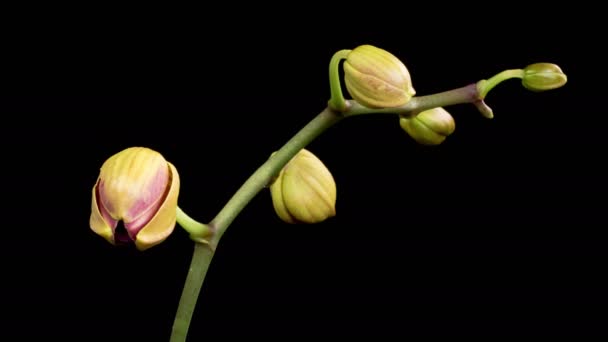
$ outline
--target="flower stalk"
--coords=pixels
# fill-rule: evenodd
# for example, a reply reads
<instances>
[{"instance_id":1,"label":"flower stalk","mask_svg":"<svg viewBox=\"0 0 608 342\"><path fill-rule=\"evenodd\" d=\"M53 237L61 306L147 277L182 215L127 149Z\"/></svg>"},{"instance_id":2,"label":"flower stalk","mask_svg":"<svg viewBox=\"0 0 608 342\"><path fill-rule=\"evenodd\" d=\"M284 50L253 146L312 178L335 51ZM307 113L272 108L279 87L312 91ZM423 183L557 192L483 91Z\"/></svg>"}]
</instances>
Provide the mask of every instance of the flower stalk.
<instances>
[{"instance_id":1,"label":"flower stalk","mask_svg":"<svg viewBox=\"0 0 608 342\"><path fill-rule=\"evenodd\" d=\"M408 117L425 110L459 104L472 103L478 102L480 97L476 83L464 87L427 96L414 97L405 105L393 108L371 109L361 105L356 100L348 100L345 111L341 113L328 107L314 118L276 152L249 177L208 225L213 233L207 244L196 243L193 254L190 267L178 308L172 332L171 342L181 342L185 341L188 328L201 287L216 249L223 234L249 202L277 176L282 168L302 149L325 131L345 118L368 114L398 114Z\"/></svg>"},{"instance_id":2,"label":"flower stalk","mask_svg":"<svg viewBox=\"0 0 608 342\"><path fill-rule=\"evenodd\" d=\"M180 184L177 169L157 152L144 148L131 148L114 155L102 166L99 178L93 188L90 224L92 230L113 244L125 238L143 250L162 242L172 232L176 222L186 230L195 243L191 261L172 329L171 342L182 342L186 340L198 297L218 245L224 233L250 201L262 190L270 186L274 206L280 218L289 223L317 223L335 215L336 188L333 178L321 161L304 149L314 139L345 118L368 114L391 114L399 116L401 127L417 142L428 145L440 145L455 129L454 119L443 107L466 103L473 104L485 118L493 118L493 112L484 100L490 90L507 79L521 78L524 87L533 91L545 91L563 86L568 79L557 65L546 63L531 64L524 69L505 70L488 79L459 88L427 96L416 96L408 70L398 58L388 52L369 45L364 45L352 50L340 50L331 58L329 70L331 96L327 107L322 111L265 161L242 185L208 224L201 223L190 217L176 205ZM346 87L354 100L346 100L342 93L339 69L340 62L346 59L344 68ZM119 221L123 222L129 236L121 236L117 227Z\"/></svg>"}]
</instances>

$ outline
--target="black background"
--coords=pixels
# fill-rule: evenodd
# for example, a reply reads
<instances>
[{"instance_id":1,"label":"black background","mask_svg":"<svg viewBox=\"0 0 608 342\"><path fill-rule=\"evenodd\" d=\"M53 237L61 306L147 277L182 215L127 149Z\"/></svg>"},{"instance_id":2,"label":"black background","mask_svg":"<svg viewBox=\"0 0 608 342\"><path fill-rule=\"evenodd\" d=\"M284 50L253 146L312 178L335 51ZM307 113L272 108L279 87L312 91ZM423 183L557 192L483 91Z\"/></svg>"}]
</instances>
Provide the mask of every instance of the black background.
<instances>
[{"instance_id":1,"label":"black background","mask_svg":"<svg viewBox=\"0 0 608 342\"><path fill-rule=\"evenodd\" d=\"M301 8L259 7L226 10L141 8L134 11L66 9L68 19L46 15L43 8L28 12L6 35L2 104L6 215L4 247L4 332L9 336L31 336L83 340L167 341L192 250L192 243L180 228L164 243L145 252L111 246L88 228L91 189L103 160L128 146L147 146L160 152L178 168L182 182L179 205L202 222L210 220L240 185L274 151L325 106L329 93L326 68L334 51L368 43L391 51L408 66L418 96L460 87L501 71L543 61L559 64L570 79L564 88L544 93L530 93L514 79L499 86L486 97L496 116L487 121L469 104L447 108L456 119L456 132L438 147L417 146L401 129L395 116L365 116L344 120L308 146L333 172L338 188L337 217L313 226L286 225L274 215L268 191L261 192L240 215L223 237L205 282L190 329L191 340L213 339L359 337L381 340L419 336L581 336L605 334L606 281L602 278L608 257L604 232L605 193L602 106L592 102L596 51L593 36L600 23L563 9L531 6L492 10L470 9L460 12L434 4L425 9L377 6L336 13Z\"/></svg>"}]
</instances>

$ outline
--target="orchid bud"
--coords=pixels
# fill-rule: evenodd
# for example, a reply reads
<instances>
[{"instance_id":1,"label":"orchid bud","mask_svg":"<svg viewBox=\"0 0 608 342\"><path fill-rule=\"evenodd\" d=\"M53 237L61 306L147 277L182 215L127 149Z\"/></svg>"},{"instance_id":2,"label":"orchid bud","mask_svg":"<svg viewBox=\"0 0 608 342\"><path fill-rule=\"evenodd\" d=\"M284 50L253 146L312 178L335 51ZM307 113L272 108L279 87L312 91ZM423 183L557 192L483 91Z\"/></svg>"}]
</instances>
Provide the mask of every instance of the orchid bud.
<instances>
[{"instance_id":1,"label":"orchid bud","mask_svg":"<svg viewBox=\"0 0 608 342\"><path fill-rule=\"evenodd\" d=\"M92 191L92 209L90 219L90 226L93 231L113 244L134 242L137 249L144 250L162 242L172 233L176 222L177 208L177 201L180 185L179 176L175 167L164 159L162 155L150 149L141 147L132 147L124 150L112 156L102 165L98 179ZM122 221L123 229L117 229L118 224Z\"/></svg>"},{"instance_id":2,"label":"orchid bud","mask_svg":"<svg viewBox=\"0 0 608 342\"><path fill-rule=\"evenodd\" d=\"M336 184L330 172L316 156L307 150L302 149L287 163L270 186L271 195L275 211L282 220L288 223L318 223L335 216Z\"/></svg>"},{"instance_id":3,"label":"orchid bud","mask_svg":"<svg viewBox=\"0 0 608 342\"><path fill-rule=\"evenodd\" d=\"M553 89L561 87L567 83L567 77L563 72L559 66L551 63L536 63L527 66L524 70L522 81L523 86L527 89L539 92Z\"/></svg>"},{"instance_id":4,"label":"orchid bud","mask_svg":"<svg viewBox=\"0 0 608 342\"><path fill-rule=\"evenodd\" d=\"M425 145L438 145L444 141L446 137L454 132L455 128L455 122L453 118L446 110L441 107L437 107L429 110L423 111L414 117L400 117L400 126L415 140L419 143Z\"/></svg>"},{"instance_id":5,"label":"orchid bud","mask_svg":"<svg viewBox=\"0 0 608 342\"><path fill-rule=\"evenodd\" d=\"M399 59L387 51L375 47L370 45L362 45L352 50L348 55L344 63L345 83L348 91L353 98L361 104L369 108L384 108L397 107L403 105L409 101L416 93L413 87L408 69L405 66Z\"/></svg>"}]
</instances>

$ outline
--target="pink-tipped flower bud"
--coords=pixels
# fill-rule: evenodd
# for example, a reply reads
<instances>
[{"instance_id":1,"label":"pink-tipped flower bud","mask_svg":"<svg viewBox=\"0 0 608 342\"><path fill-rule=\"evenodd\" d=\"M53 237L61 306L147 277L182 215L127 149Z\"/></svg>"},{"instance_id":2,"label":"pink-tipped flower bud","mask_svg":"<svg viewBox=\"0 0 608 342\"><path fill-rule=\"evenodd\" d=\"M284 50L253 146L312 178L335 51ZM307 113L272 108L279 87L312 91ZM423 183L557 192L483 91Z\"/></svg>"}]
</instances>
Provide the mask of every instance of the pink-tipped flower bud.
<instances>
[{"instance_id":1,"label":"pink-tipped flower bud","mask_svg":"<svg viewBox=\"0 0 608 342\"><path fill-rule=\"evenodd\" d=\"M110 157L101 167L100 174L92 192L92 204L90 220L90 226L93 231L113 244L134 242L138 250L144 250L165 240L172 232L176 223L177 207L177 201L180 185L179 178L176 168L157 152L147 148L139 147L132 147L124 150ZM123 225L125 229L118 229L119 222Z\"/></svg>"}]
</instances>

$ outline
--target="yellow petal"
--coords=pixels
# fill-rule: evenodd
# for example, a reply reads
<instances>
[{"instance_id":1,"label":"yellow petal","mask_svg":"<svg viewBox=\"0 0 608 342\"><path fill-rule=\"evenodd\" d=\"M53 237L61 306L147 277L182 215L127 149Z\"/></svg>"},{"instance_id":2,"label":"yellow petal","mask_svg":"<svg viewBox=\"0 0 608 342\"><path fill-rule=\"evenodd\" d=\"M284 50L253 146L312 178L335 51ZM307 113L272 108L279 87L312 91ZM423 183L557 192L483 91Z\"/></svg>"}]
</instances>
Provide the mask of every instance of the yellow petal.
<instances>
[{"instance_id":1,"label":"yellow petal","mask_svg":"<svg viewBox=\"0 0 608 342\"><path fill-rule=\"evenodd\" d=\"M281 170L278 176L275 180L270 186L271 197L275 211L281 220L287 223L293 224L297 223L296 219L288 212L284 202L282 184L283 184L282 180L284 175L284 170Z\"/></svg>"},{"instance_id":2,"label":"yellow petal","mask_svg":"<svg viewBox=\"0 0 608 342\"><path fill-rule=\"evenodd\" d=\"M335 182L330 172L320 160L312 153L303 148L286 167L284 173L282 186L284 203L289 213L297 220L306 223L317 223L335 215L336 187Z\"/></svg>"},{"instance_id":3,"label":"yellow petal","mask_svg":"<svg viewBox=\"0 0 608 342\"><path fill-rule=\"evenodd\" d=\"M168 182L168 174L167 163L161 154L148 148L138 147L130 147L110 157L102 166L100 172L100 199L102 204L114 219L129 223L137 219L161 200Z\"/></svg>"},{"instance_id":4,"label":"yellow petal","mask_svg":"<svg viewBox=\"0 0 608 342\"><path fill-rule=\"evenodd\" d=\"M345 84L348 91L353 98L363 105L370 108L383 108L400 106L408 102L416 93L412 85L409 72L403 63L397 58L389 52L370 45L362 45L350 51L344 63Z\"/></svg>"},{"instance_id":5,"label":"yellow petal","mask_svg":"<svg viewBox=\"0 0 608 342\"><path fill-rule=\"evenodd\" d=\"M90 227L95 233L106 239L110 243L114 244L113 235L112 229L103 218L102 214L99 210L96 193L97 182L92 190L91 211L90 222L89 220Z\"/></svg>"},{"instance_id":6,"label":"yellow petal","mask_svg":"<svg viewBox=\"0 0 608 342\"><path fill-rule=\"evenodd\" d=\"M412 118L408 118L404 117L400 118L400 126L415 140L419 143L425 145L439 145L450 135L455 131L455 122L453 118L446 110L441 107L437 107L420 113L416 116Z\"/></svg>"},{"instance_id":7,"label":"yellow petal","mask_svg":"<svg viewBox=\"0 0 608 342\"><path fill-rule=\"evenodd\" d=\"M176 223L177 207L177 203L180 185L180 181L178 173L176 169L171 163L167 162L170 168L171 184L166 197L163 203L159 208L157 212L152 218L139 232L136 237L135 242L137 249L144 250L156 245L163 241L172 233Z\"/></svg>"},{"instance_id":8,"label":"yellow petal","mask_svg":"<svg viewBox=\"0 0 608 342\"><path fill-rule=\"evenodd\" d=\"M455 122L453 118L443 107L437 107L432 109L424 111L420 113L415 118L419 120L427 127L437 133L441 135L448 136L454 132L455 128Z\"/></svg>"}]
</instances>

